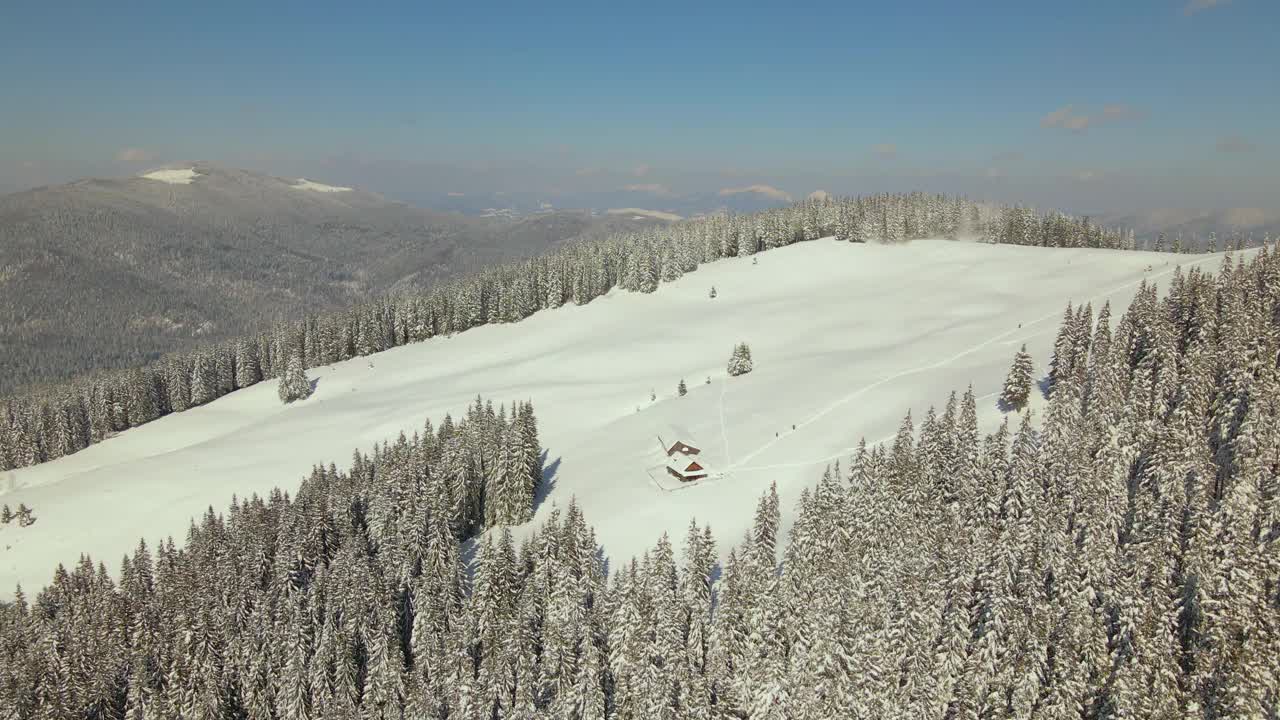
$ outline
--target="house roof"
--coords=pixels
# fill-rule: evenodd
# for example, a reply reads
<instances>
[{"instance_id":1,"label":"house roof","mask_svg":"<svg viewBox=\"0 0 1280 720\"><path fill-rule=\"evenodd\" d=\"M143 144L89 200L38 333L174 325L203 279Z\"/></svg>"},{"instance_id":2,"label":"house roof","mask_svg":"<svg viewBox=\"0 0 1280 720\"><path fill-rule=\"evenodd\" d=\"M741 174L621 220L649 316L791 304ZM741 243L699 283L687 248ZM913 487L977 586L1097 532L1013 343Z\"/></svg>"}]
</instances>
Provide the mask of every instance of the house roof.
<instances>
[{"instance_id":1,"label":"house roof","mask_svg":"<svg viewBox=\"0 0 1280 720\"><path fill-rule=\"evenodd\" d=\"M667 465L668 469L682 476L697 474L705 474L708 472L705 467L690 456L678 453L668 458Z\"/></svg>"},{"instance_id":2,"label":"house roof","mask_svg":"<svg viewBox=\"0 0 1280 720\"><path fill-rule=\"evenodd\" d=\"M693 450L688 454L698 454L702 450L694 443L695 435L686 428L680 425L667 425L658 427L657 436L664 453L670 455L678 444L682 444Z\"/></svg>"},{"instance_id":3,"label":"house roof","mask_svg":"<svg viewBox=\"0 0 1280 720\"><path fill-rule=\"evenodd\" d=\"M662 424L655 430L654 442L656 453L650 457L655 464L659 463L672 472L684 477L692 475L709 475L726 464L719 450L718 443L710 442L709 428L700 428L701 434L692 432L689 428L680 424ZM672 451L678 443L690 448L689 452ZM697 469L689 470L690 465L696 461ZM701 439L709 445L702 442L694 443Z\"/></svg>"},{"instance_id":4,"label":"house roof","mask_svg":"<svg viewBox=\"0 0 1280 720\"><path fill-rule=\"evenodd\" d=\"M681 452L687 455L696 455L700 453L700 449L685 441L677 440L670 443L666 451L668 455L672 455Z\"/></svg>"}]
</instances>

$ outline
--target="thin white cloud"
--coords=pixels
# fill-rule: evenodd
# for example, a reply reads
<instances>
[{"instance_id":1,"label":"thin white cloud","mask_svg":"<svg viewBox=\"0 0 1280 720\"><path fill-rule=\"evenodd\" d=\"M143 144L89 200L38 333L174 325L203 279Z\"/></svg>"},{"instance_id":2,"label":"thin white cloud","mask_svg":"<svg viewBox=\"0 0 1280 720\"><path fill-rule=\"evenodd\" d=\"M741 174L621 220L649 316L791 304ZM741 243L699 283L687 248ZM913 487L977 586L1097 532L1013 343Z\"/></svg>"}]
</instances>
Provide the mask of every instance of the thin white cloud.
<instances>
[{"instance_id":1,"label":"thin white cloud","mask_svg":"<svg viewBox=\"0 0 1280 720\"><path fill-rule=\"evenodd\" d=\"M448 192L447 195L449 197L464 197L466 193L458 192Z\"/></svg>"},{"instance_id":2,"label":"thin white cloud","mask_svg":"<svg viewBox=\"0 0 1280 720\"><path fill-rule=\"evenodd\" d=\"M630 184L623 187L623 190L633 192L642 192L664 196L669 196L673 193L665 185L658 183L641 183L639 184Z\"/></svg>"},{"instance_id":3,"label":"thin white cloud","mask_svg":"<svg viewBox=\"0 0 1280 720\"><path fill-rule=\"evenodd\" d=\"M131 147L122 149L117 152L115 157L118 162L129 163L143 163L147 162L153 157L153 153L141 148Z\"/></svg>"},{"instance_id":4,"label":"thin white cloud","mask_svg":"<svg viewBox=\"0 0 1280 720\"><path fill-rule=\"evenodd\" d=\"M872 146L872 152L878 157L886 159L891 159L896 157L898 153L898 149L896 145L891 143L883 143Z\"/></svg>"},{"instance_id":5,"label":"thin white cloud","mask_svg":"<svg viewBox=\"0 0 1280 720\"><path fill-rule=\"evenodd\" d=\"M1087 116L1073 115L1073 105L1068 104L1043 116L1040 122L1042 128L1062 128L1076 130L1082 130L1088 126L1089 121Z\"/></svg>"},{"instance_id":6,"label":"thin white cloud","mask_svg":"<svg viewBox=\"0 0 1280 720\"><path fill-rule=\"evenodd\" d=\"M822 201L830 199L831 195L827 191L819 189L814 191L808 195L808 200Z\"/></svg>"},{"instance_id":7,"label":"thin white cloud","mask_svg":"<svg viewBox=\"0 0 1280 720\"><path fill-rule=\"evenodd\" d=\"M1251 152L1257 148L1251 141L1239 136L1228 136L1219 139L1215 146L1217 151L1223 153L1246 153Z\"/></svg>"},{"instance_id":8,"label":"thin white cloud","mask_svg":"<svg viewBox=\"0 0 1280 720\"><path fill-rule=\"evenodd\" d=\"M1082 133L1090 127L1140 117L1141 112L1129 105L1121 103L1107 104L1098 114L1078 113L1074 111L1074 105L1068 104L1043 116L1040 121L1041 127L1062 129L1076 133Z\"/></svg>"},{"instance_id":9,"label":"thin white cloud","mask_svg":"<svg viewBox=\"0 0 1280 720\"><path fill-rule=\"evenodd\" d=\"M1112 104L1104 106L1102 113L1104 118L1108 120L1119 120L1137 116L1139 112L1130 105L1122 104Z\"/></svg>"},{"instance_id":10,"label":"thin white cloud","mask_svg":"<svg viewBox=\"0 0 1280 720\"><path fill-rule=\"evenodd\" d=\"M1231 0L1191 0L1185 6L1183 10L1183 14L1189 16L1202 11L1228 4Z\"/></svg>"},{"instance_id":11,"label":"thin white cloud","mask_svg":"<svg viewBox=\"0 0 1280 720\"><path fill-rule=\"evenodd\" d=\"M642 164L633 169L632 174L637 177L644 177L649 173L651 169L649 165L645 164Z\"/></svg>"},{"instance_id":12,"label":"thin white cloud","mask_svg":"<svg viewBox=\"0 0 1280 720\"><path fill-rule=\"evenodd\" d=\"M756 193L761 194L788 202L792 202L792 197L786 192L771 186L764 184L758 184L739 188L725 188L718 191L718 196L725 197L737 194L750 193Z\"/></svg>"}]
</instances>

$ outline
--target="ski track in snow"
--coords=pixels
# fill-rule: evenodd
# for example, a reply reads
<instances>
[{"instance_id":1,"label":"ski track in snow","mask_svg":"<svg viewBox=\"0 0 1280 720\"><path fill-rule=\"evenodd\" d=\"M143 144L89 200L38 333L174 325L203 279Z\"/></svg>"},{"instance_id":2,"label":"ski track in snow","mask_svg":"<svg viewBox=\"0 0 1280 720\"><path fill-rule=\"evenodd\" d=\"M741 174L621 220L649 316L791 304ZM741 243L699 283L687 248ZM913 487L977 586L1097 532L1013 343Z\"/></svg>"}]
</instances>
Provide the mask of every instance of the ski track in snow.
<instances>
[{"instance_id":1,"label":"ski track in snow","mask_svg":"<svg viewBox=\"0 0 1280 720\"><path fill-rule=\"evenodd\" d=\"M1062 311L1043 315L1030 321L1025 321L1012 330L1001 333L941 361L899 372L868 384L824 408L795 426L793 433L798 431L870 391L905 377L941 369L1012 335L1020 334L1022 330L1062 316ZM728 472L804 467L831 461L857 449L856 447L844 449L840 453L810 462L799 462L754 466L745 464L790 436L774 437L740 459L737 465L728 461ZM1146 275L1140 279L1120 285L1086 299L1086 303L1093 303L1110 297L1120 292L1166 276L1176 271L1179 265ZM1210 255L1184 264L1189 266L1197 265L1212 259L1222 260L1220 256ZM723 386L720 401L720 415L722 436L724 433ZM873 443L880 444L896 437L896 433ZM983 399L995 396L998 392L984 395ZM726 438L726 460L728 455Z\"/></svg>"},{"instance_id":2,"label":"ski track in snow","mask_svg":"<svg viewBox=\"0 0 1280 720\"><path fill-rule=\"evenodd\" d=\"M725 462L728 470L732 468L732 464L727 435L724 413L724 397L728 383L727 378L721 382L718 404L720 427L724 451Z\"/></svg>"}]
</instances>

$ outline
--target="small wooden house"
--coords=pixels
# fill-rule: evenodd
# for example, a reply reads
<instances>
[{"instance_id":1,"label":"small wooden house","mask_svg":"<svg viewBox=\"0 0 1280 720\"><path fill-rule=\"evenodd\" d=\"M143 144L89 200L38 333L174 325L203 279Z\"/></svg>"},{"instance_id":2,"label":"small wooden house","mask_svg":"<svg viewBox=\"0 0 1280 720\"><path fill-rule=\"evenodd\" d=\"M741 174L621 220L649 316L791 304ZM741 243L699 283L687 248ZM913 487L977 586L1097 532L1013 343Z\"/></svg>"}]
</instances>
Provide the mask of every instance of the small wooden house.
<instances>
[{"instance_id":1,"label":"small wooden house","mask_svg":"<svg viewBox=\"0 0 1280 720\"><path fill-rule=\"evenodd\" d=\"M685 441L677 439L665 441L659 436L659 441L666 457L666 469L669 475L683 482L689 482L705 478L708 474L705 464L697 459L702 450Z\"/></svg>"},{"instance_id":2,"label":"small wooden house","mask_svg":"<svg viewBox=\"0 0 1280 720\"><path fill-rule=\"evenodd\" d=\"M682 482L688 482L705 478L707 474L706 469L693 457L680 453L676 453L669 458L666 468L668 473Z\"/></svg>"}]
</instances>

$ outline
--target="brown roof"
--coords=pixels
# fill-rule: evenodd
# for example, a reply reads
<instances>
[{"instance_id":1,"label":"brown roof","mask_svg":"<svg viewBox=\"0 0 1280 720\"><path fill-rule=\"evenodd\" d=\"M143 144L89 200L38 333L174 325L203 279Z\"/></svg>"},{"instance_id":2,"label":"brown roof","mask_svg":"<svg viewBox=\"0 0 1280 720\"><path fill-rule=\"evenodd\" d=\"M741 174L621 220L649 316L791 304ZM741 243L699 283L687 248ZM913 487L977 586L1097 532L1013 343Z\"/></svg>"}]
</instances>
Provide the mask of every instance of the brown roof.
<instances>
[{"instance_id":1,"label":"brown roof","mask_svg":"<svg viewBox=\"0 0 1280 720\"><path fill-rule=\"evenodd\" d=\"M667 449L667 454L671 455L678 451L683 452L689 455L696 455L700 453L700 449L691 445L680 441L676 441Z\"/></svg>"}]
</instances>

